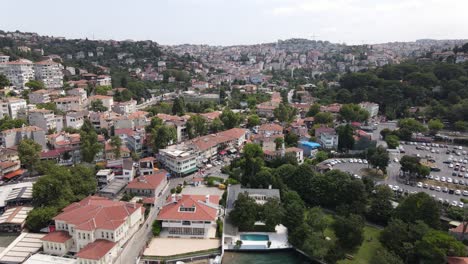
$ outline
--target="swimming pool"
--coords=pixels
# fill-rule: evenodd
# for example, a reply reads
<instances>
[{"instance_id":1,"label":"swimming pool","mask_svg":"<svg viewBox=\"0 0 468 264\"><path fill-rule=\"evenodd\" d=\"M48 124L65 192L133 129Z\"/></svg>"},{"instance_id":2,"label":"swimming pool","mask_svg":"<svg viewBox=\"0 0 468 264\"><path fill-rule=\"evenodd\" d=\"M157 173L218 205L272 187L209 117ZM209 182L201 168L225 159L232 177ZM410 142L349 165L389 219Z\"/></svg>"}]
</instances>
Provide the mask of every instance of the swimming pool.
<instances>
[{"instance_id":1,"label":"swimming pool","mask_svg":"<svg viewBox=\"0 0 468 264\"><path fill-rule=\"evenodd\" d=\"M240 236L241 240L254 241L269 241L269 237L268 235L258 234L241 234Z\"/></svg>"}]
</instances>

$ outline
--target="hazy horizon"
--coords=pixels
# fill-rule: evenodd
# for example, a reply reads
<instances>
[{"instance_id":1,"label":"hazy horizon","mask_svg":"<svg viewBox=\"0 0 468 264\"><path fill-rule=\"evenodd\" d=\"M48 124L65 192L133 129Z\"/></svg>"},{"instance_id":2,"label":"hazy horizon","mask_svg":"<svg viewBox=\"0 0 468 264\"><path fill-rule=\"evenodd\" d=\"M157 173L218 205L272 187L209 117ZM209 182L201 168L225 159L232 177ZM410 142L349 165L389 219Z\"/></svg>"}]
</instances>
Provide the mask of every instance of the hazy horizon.
<instances>
[{"instance_id":1,"label":"hazy horizon","mask_svg":"<svg viewBox=\"0 0 468 264\"><path fill-rule=\"evenodd\" d=\"M190 44L218 46L248 45L274 42L294 38L313 39L353 45L386 43L391 42L410 42L420 39L468 39L468 21L464 19L464 13L468 6L468 1L458 0L295 0L239 0L235 1L221 0L142 0L138 1L110 0L95 1L85 0L71 3L66 1L50 0L37 1L27 0L8 2L8 10L20 10L20 12L6 12L0 16L0 23L2 30L11 31L35 32L41 35L58 36L70 39L84 38L100 40L152 40L162 45L173 45Z\"/></svg>"}]
</instances>

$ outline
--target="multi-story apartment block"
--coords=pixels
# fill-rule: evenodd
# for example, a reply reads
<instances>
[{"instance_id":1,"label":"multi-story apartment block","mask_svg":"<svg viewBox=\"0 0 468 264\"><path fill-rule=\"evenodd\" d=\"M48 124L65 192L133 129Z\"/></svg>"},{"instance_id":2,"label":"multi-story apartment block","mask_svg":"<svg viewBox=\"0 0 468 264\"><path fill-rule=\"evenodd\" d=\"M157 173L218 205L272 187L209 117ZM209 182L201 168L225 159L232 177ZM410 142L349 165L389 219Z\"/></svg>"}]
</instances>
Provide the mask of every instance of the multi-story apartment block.
<instances>
[{"instance_id":1,"label":"multi-story apartment block","mask_svg":"<svg viewBox=\"0 0 468 264\"><path fill-rule=\"evenodd\" d=\"M69 111L79 111L83 110L83 105L81 101L81 97L77 96L67 96L69 97L64 97L55 99L54 101L56 105L58 110L66 112Z\"/></svg>"},{"instance_id":2,"label":"multi-story apartment block","mask_svg":"<svg viewBox=\"0 0 468 264\"><path fill-rule=\"evenodd\" d=\"M0 63L4 63L9 62L9 59L11 57L3 54L0 54Z\"/></svg>"},{"instance_id":3,"label":"multi-story apartment block","mask_svg":"<svg viewBox=\"0 0 468 264\"><path fill-rule=\"evenodd\" d=\"M87 103L87 94L85 89L81 88L75 88L67 91L67 94L71 96L76 96L80 97L80 98L82 105L86 105Z\"/></svg>"},{"instance_id":4,"label":"multi-story apartment block","mask_svg":"<svg viewBox=\"0 0 468 264\"><path fill-rule=\"evenodd\" d=\"M81 201L72 204L63 209L61 213L54 218L56 231L50 233L42 238L44 253L62 256L70 252L76 253L77 263L81 264L96 263L113 263L120 252L122 247L144 222L144 209L141 204L130 203L118 201L113 201L103 197L89 196Z\"/></svg>"},{"instance_id":5,"label":"multi-story apartment block","mask_svg":"<svg viewBox=\"0 0 468 264\"><path fill-rule=\"evenodd\" d=\"M369 117L372 118L378 115L379 109L379 105L375 103L369 102L363 102L359 104L361 108L365 109L368 113L369 111Z\"/></svg>"},{"instance_id":6,"label":"multi-story apartment block","mask_svg":"<svg viewBox=\"0 0 468 264\"><path fill-rule=\"evenodd\" d=\"M206 239L215 237L216 233L216 220L218 216L219 208L219 203L220 197L213 195L178 195L174 194L168 198L167 203L161 210L157 218L158 220L162 221L162 229L161 236L166 236L188 238L204 238Z\"/></svg>"},{"instance_id":7,"label":"multi-story apartment block","mask_svg":"<svg viewBox=\"0 0 468 264\"><path fill-rule=\"evenodd\" d=\"M56 129L57 125L56 124L56 118L54 112L50 110L42 109L33 109L35 110L30 110L28 116L28 120L30 125L39 127L45 131L51 130L52 129Z\"/></svg>"},{"instance_id":8,"label":"multi-story apartment block","mask_svg":"<svg viewBox=\"0 0 468 264\"><path fill-rule=\"evenodd\" d=\"M43 129L36 126L22 126L24 127L0 131L0 144L4 147L9 148L15 146L19 144L21 140L25 139L25 138L33 140L37 143L42 146L42 149L46 149L46 134Z\"/></svg>"},{"instance_id":9,"label":"multi-story apartment block","mask_svg":"<svg viewBox=\"0 0 468 264\"><path fill-rule=\"evenodd\" d=\"M99 101L102 101L104 107L106 107L109 112L112 108L113 103L114 105L113 97L111 96L99 95L90 96L88 100L90 105L93 101L101 100Z\"/></svg>"},{"instance_id":10,"label":"multi-story apartment block","mask_svg":"<svg viewBox=\"0 0 468 264\"><path fill-rule=\"evenodd\" d=\"M26 100L18 98L9 98L3 101L6 103L8 111L7 112L9 116L13 119L26 116L27 107L27 103ZM5 104L3 104L2 107L2 111L5 115Z\"/></svg>"},{"instance_id":11,"label":"multi-story apartment block","mask_svg":"<svg viewBox=\"0 0 468 264\"><path fill-rule=\"evenodd\" d=\"M85 116L83 111L70 111L72 112L67 112L65 115L65 126L77 129L81 129L84 123Z\"/></svg>"},{"instance_id":12,"label":"multi-story apartment block","mask_svg":"<svg viewBox=\"0 0 468 264\"><path fill-rule=\"evenodd\" d=\"M199 157L198 152L191 147L182 144L180 145L174 145L167 148L159 150L159 160L168 171L177 175L186 175L194 172L198 170L197 166Z\"/></svg>"},{"instance_id":13,"label":"multi-story apartment block","mask_svg":"<svg viewBox=\"0 0 468 264\"><path fill-rule=\"evenodd\" d=\"M25 89L25 84L31 80L34 80L34 72L33 63L28 60L22 59L20 60L8 62L0 63L0 73L4 74L10 81L12 85L20 89Z\"/></svg>"},{"instance_id":14,"label":"multi-story apartment block","mask_svg":"<svg viewBox=\"0 0 468 264\"><path fill-rule=\"evenodd\" d=\"M112 111L122 115L131 114L135 112L136 112L136 108L137 102L134 100L129 100L131 101L123 102L118 102L114 103L112 107Z\"/></svg>"},{"instance_id":15,"label":"multi-story apartment block","mask_svg":"<svg viewBox=\"0 0 468 264\"><path fill-rule=\"evenodd\" d=\"M63 85L63 74L62 70L64 69L62 65L52 60L43 60L45 61L38 62L34 64L35 77L37 81L38 80L43 82L46 88L51 89L60 89Z\"/></svg>"},{"instance_id":16,"label":"multi-story apartment block","mask_svg":"<svg viewBox=\"0 0 468 264\"><path fill-rule=\"evenodd\" d=\"M99 86L111 86L112 84L112 80L110 76L106 75L98 75L96 79L96 85Z\"/></svg>"},{"instance_id":17,"label":"multi-story apartment block","mask_svg":"<svg viewBox=\"0 0 468 264\"><path fill-rule=\"evenodd\" d=\"M51 102L50 98L50 94L49 91L42 89L40 90L34 91L29 93L29 102L32 104L36 104L47 103Z\"/></svg>"},{"instance_id":18,"label":"multi-story apartment block","mask_svg":"<svg viewBox=\"0 0 468 264\"><path fill-rule=\"evenodd\" d=\"M172 125L176 128L177 136L177 142L180 142L188 138L188 134L186 129L186 125L187 121L191 118L187 115L181 116L177 116L160 113L161 114L157 114L157 117L161 119L167 125Z\"/></svg>"}]
</instances>

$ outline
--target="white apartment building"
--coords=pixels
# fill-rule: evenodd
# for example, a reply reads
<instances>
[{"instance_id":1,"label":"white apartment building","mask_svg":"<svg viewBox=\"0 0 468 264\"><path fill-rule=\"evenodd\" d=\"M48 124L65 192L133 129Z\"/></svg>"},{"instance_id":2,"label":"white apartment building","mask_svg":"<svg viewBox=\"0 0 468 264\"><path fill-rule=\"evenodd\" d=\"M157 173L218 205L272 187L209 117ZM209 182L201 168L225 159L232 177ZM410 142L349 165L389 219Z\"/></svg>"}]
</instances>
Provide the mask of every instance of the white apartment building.
<instances>
[{"instance_id":1,"label":"white apartment building","mask_svg":"<svg viewBox=\"0 0 468 264\"><path fill-rule=\"evenodd\" d=\"M49 91L42 89L40 90L34 91L29 93L29 102L32 104L36 104L47 103L51 102L50 98L50 94Z\"/></svg>"},{"instance_id":2,"label":"white apartment building","mask_svg":"<svg viewBox=\"0 0 468 264\"><path fill-rule=\"evenodd\" d=\"M379 105L375 103L369 102L363 102L359 104L361 108L365 109L368 113L369 111L369 117L372 118L378 115L379 109Z\"/></svg>"},{"instance_id":3,"label":"white apartment building","mask_svg":"<svg viewBox=\"0 0 468 264\"><path fill-rule=\"evenodd\" d=\"M55 99L54 101L56 105L58 110L66 112L69 111L79 111L83 109L83 106L81 101L81 97L75 96L67 96L69 97L64 97Z\"/></svg>"},{"instance_id":4,"label":"white apartment building","mask_svg":"<svg viewBox=\"0 0 468 264\"><path fill-rule=\"evenodd\" d=\"M220 196L210 195L178 195L174 194L168 198L167 203L161 210L157 218L158 220L162 221L162 227L161 236L165 236L187 238L202 238L207 239L215 237L216 231L216 220L218 216Z\"/></svg>"},{"instance_id":5,"label":"white apartment building","mask_svg":"<svg viewBox=\"0 0 468 264\"><path fill-rule=\"evenodd\" d=\"M0 63L0 73L4 74L10 81L12 85L20 89L24 89L26 83L35 78L33 64L31 61L23 59L9 62Z\"/></svg>"},{"instance_id":6,"label":"white apartment building","mask_svg":"<svg viewBox=\"0 0 468 264\"><path fill-rule=\"evenodd\" d=\"M81 103L82 105L86 105L87 103L87 94L85 89L81 88L75 88L67 91L67 94L71 96L76 96L80 97Z\"/></svg>"},{"instance_id":7,"label":"white apartment building","mask_svg":"<svg viewBox=\"0 0 468 264\"><path fill-rule=\"evenodd\" d=\"M15 119L26 115L27 109L27 104L26 100L18 98L9 98L3 101L6 103L8 108L8 115L13 119ZM5 111L4 106L3 104L2 107L2 111Z\"/></svg>"},{"instance_id":8,"label":"white apartment building","mask_svg":"<svg viewBox=\"0 0 468 264\"><path fill-rule=\"evenodd\" d=\"M44 130L36 126L22 126L24 127L5 130L0 132L0 145L6 148L10 148L19 144L20 141L26 138L33 140L37 143L42 146L42 149L46 149L46 134Z\"/></svg>"},{"instance_id":9,"label":"white apartment building","mask_svg":"<svg viewBox=\"0 0 468 264\"><path fill-rule=\"evenodd\" d=\"M35 109L30 111L29 110L28 120L29 124L33 126L36 126L41 128L45 131L47 131L51 129L55 129L57 128L55 115L53 111L44 109Z\"/></svg>"},{"instance_id":10,"label":"white apartment building","mask_svg":"<svg viewBox=\"0 0 468 264\"><path fill-rule=\"evenodd\" d=\"M93 101L100 100L102 101L104 107L106 107L109 112L112 108L113 103L114 105L113 97L111 96L99 95L95 95L90 97L89 98L88 100L90 105Z\"/></svg>"},{"instance_id":11,"label":"white apartment building","mask_svg":"<svg viewBox=\"0 0 468 264\"><path fill-rule=\"evenodd\" d=\"M98 86L111 86L112 84L112 80L110 76L106 75L99 75L98 77L97 75L96 84Z\"/></svg>"},{"instance_id":12,"label":"white apartment building","mask_svg":"<svg viewBox=\"0 0 468 264\"><path fill-rule=\"evenodd\" d=\"M65 115L65 126L77 129L81 129L84 123L84 116L83 112L82 112L70 111L72 112L67 112Z\"/></svg>"},{"instance_id":13,"label":"white apartment building","mask_svg":"<svg viewBox=\"0 0 468 264\"><path fill-rule=\"evenodd\" d=\"M65 68L59 63L55 62L52 60L43 60L45 61L38 62L34 64L35 79L43 82L46 88L51 89L58 89L63 87L63 74L62 70Z\"/></svg>"},{"instance_id":14,"label":"white apartment building","mask_svg":"<svg viewBox=\"0 0 468 264\"><path fill-rule=\"evenodd\" d=\"M192 148L183 144L179 145L175 145L167 147L169 148L159 150L159 160L169 172L173 173L177 175L186 175L194 172L198 170L197 166L199 157L200 157L198 152Z\"/></svg>"},{"instance_id":15,"label":"white apartment building","mask_svg":"<svg viewBox=\"0 0 468 264\"><path fill-rule=\"evenodd\" d=\"M336 149L338 146L338 136L336 133L328 132L323 132L325 133L321 133L318 140L322 145L323 148L330 149Z\"/></svg>"},{"instance_id":16,"label":"white apartment building","mask_svg":"<svg viewBox=\"0 0 468 264\"><path fill-rule=\"evenodd\" d=\"M9 62L9 59L10 57L6 55L0 54L0 63L4 63Z\"/></svg>"},{"instance_id":17,"label":"white apartment building","mask_svg":"<svg viewBox=\"0 0 468 264\"><path fill-rule=\"evenodd\" d=\"M123 102L118 102L114 103L112 107L112 111L122 115L131 114L135 112L136 112L136 108L137 102L134 100L129 100L131 101Z\"/></svg>"},{"instance_id":18,"label":"white apartment building","mask_svg":"<svg viewBox=\"0 0 468 264\"><path fill-rule=\"evenodd\" d=\"M120 252L122 247L144 222L144 209L141 204L130 203L118 201L113 201L104 197L90 196L81 201L72 204L63 209L61 213L54 218L56 231L50 233L42 238L44 253L62 256L70 252L74 252L79 264L90 264L113 263Z\"/></svg>"}]
</instances>

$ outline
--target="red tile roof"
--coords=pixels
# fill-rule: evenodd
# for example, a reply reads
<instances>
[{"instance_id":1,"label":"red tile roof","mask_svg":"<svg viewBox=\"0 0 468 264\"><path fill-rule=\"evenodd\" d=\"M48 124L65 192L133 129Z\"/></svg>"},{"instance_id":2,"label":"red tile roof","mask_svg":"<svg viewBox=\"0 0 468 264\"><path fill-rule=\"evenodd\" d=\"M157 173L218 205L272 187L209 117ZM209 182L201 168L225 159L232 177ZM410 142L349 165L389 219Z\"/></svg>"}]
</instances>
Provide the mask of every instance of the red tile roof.
<instances>
[{"instance_id":1,"label":"red tile roof","mask_svg":"<svg viewBox=\"0 0 468 264\"><path fill-rule=\"evenodd\" d=\"M147 175L143 175L139 177L134 179L130 182L128 184L126 188L129 189L145 189L154 190L159 187L166 178L167 173L168 172L164 170L160 170L153 174Z\"/></svg>"},{"instance_id":2,"label":"red tile roof","mask_svg":"<svg viewBox=\"0 0 468 264\"><path fill-rule=\"evenodd\" d=\"M116 244L116 243L111 241L100 239L93 241L93 243L88 244L75 255L79 258L97 260L99 260L105 256Z\"/></svg>"},{"instance_id":3,"label":"red tile roof","mask_svg":"<svg viewBox=\"0 0 468 264\"><path fill-rule=\"evenodd\" d=\"M41 239L43 241L53 242L58 243L64 243L72 238L67 231L55 231L48 234Z\"/></svg>"},{"instance_id":4,"label":"red tile roof","mask_svg":"<svg viewBox=\"0 0 468 264\"><path fill-rule=\"evenodd\" d=\"M207 205L205 202L206 197L203 195L183 195L179 198L176 198L177 202L171 202L172 198L171 195L168 199L168 204L163 207L159 214L157 218L159 220L175 220L198 221L214 221L217 216L217 210L211 206ZM209 201L211 204L218 205L220 197L218 196L210 196ZM183 207L187 208L191 207L195 207L195 212L180 212L178 208Z\"/></svg>"},{"instance_id":5,"label":"red tile roof","mask_svg":"<svg viewBox=\"0 0 468 264\"><path fill-rule=\"evenodd\" d=\"M468 264L468 258L466 257L447 257L447 264Z\"/></svg>"},{"instance_id":6,"label":"red tile roof","mask_svg":"<svg viewBox=\"0 0 468 264\"><path fill-rule=\"evenodd\" d=\"M142 210L142 204L137 204L111 200L103 197L89 196L81 201L73 203L62 210L63 212L55 217L54 220L66 221L66 223L75 225L75 228L81 230L94 230L98 228L110 230L114 230L124 223L127 218L137 210Z\"/></svg>"},{"instance_id":7,"label":"red tile roof","mask_svg":"<svg viewBox=\"0 0 468 264\"><path fill-rule=\"evenodd\" d=\"M281 132L283 131L283 127L280 125L273 123L267 123L269 124L264 124L259 127L259 131L274 131Z\"/></svg>"}]
</instances>

